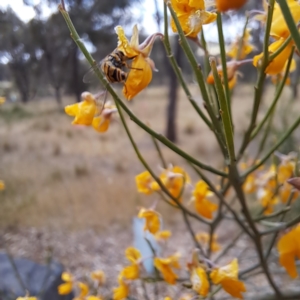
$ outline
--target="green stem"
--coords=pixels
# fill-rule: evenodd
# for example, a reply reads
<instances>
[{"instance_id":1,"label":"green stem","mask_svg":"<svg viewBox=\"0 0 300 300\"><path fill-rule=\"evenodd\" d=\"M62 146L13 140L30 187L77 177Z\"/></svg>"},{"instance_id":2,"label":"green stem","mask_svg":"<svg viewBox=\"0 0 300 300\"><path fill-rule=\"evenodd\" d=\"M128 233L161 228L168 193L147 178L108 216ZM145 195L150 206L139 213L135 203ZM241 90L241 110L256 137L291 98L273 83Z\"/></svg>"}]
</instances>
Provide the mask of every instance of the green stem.
<instances>
[{"instance_id":1,"label":"green stem","mask_svg":"<svg viewBox=\"0 0 300 300\"><path fill-rule=\"evenodd\" d=\"M225 100L228 108L229 114L229 120L231 124L231 128L232 126L232 120L231 101L231 96L228 82L227 65L225 48L225 44L223 32L222 22L222 18L221 13L217 12L217 22L218 34L219 40L220 52L222 67L223 79L223 83L225 87L225 93L226 95Z\"/></svg>"},{"instance_id":2,"label":"green stem","mask_svg":"<svg viewBox=\"0 0 300 300\"><path fill-rule=\"evenodd\" d=\"M162 164L163 168L167 169L165 168L167 168L167 164L163 156L162 152L158 143L156 139L152 136L151 137L151 138L154 144L156 150L158 154Z\"/></svg>"},{"instance_id":3,"label":"green stem","mask_svg":"<svg viewBox=\"0 0 300 300\"><path fill-rule=\"evenodd\" d=\"M274 0L270 0L269 2L267 20L266 25L266 29L264 38L263 59L261 67L258 73L259 74L256 85L254 89L254 98L251 118L250 123L246 132L243 139L240 149L238 153L237 160L240 160L249 143L251 142L251 135L253 130L254 130L258 113L263 92L264 82L266 77L265 70L268 65L269 59L269 51L268 53L270 31L273 14L274 6Z\"/></svg>"},{"instance_id":4,"label":"green stem","mask_svg":"<svg viewBox=\"0 0 300 300\"><path fill-rule=\"evenodd\" d=\"M226 101L226 98L224 92L223 86L217 70L216 63L215 59L213 57L210 61L211 68L213 73L215 83L217 91L219 103L221 110L220 112L224 130L225 134L225 138L227 147L228 155L230 160L229 164L232 165L235 161L235 156L234 143L232 126L229 107L228 106L228 101Z\"/></svg>"},{"instance_id":5,"label":"green stem","mask_svg":"<svg viewBox=\"0 0 300 300\"><path fill-rule=\"evenodd\" d=\"M163 41L169 60L176 75L188 99L198 114L203 120L211 130L213 130L213 126L209 120L202 111L196 102L193 98L183 77L180 69L175 58L174 57L172 53L168 34L168 23L167 8L165 3L164 5L164 41Z\"/></svg>"},{"instance_id":6,"label":"green stem","mask_svg":"<svg viewBox=\"0 0 300 300\"><path fill-rule=\"evenodd\" d=\"M298 51L300 51L300 37L297 26L295 23L294 19L289 8L286 0L277 0L277 4L278 3L280 7L286 23L288 27L292 37L297 47Z\"/></svg>"},{"instance_id":7,"label":"green stem","mask_svg":"<svg viewBox=\"0 0 300 300\"><path fill-rule=\"evenodd\" d=\"M284 75L276 91L276 93L273 101L267 112L262 120L259 124L253 131L251 135L251 140L253 140L257 134L258 134L265 123L271 115L281 95L287 79L289 75L289 72L293 56L294 50L294 48L293 48L289 57L287 67L286 67Z\"/></svg>"}]
</instances>

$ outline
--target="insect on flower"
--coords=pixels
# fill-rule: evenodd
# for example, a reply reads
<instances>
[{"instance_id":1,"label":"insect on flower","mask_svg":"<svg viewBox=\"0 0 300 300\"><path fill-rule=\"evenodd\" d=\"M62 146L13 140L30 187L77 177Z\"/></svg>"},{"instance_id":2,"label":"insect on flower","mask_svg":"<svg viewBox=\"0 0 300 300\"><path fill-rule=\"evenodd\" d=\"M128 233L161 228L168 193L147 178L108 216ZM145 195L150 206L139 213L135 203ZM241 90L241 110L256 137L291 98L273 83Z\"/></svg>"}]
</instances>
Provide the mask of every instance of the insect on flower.
<instances>
[{"instance_id":1,"label":"insect on flower","mask_svg":"<svg viewBox=\"0 0 300 300\"><path fill-rule=\"evenodd\" d=\"M125 67L130 69L143 70L141 69L133 68L127 64L127 61L130 60L134 59L136 56L131 57L127 57L124 53L117 48L114 51L109 54L100 62L99 66L106 77L107 81L111 83L125 83L128 75L129 74L122 69ZM91 77L95 76L93 67L84 75L83 82L87 83L91 82Z\"/></svg>"}]
</instances>

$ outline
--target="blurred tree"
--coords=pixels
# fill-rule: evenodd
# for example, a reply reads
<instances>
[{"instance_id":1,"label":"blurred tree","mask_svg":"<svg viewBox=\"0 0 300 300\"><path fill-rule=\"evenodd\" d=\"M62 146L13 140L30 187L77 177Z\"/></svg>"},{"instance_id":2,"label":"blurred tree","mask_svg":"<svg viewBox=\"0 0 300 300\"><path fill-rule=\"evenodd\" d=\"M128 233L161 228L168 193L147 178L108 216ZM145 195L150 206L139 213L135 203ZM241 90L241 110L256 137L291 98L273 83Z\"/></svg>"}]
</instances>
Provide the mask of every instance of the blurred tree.
<instances>
[{"instance_id":1,"label":"blurred tree","mask_svg":"<svg viewBox=\"0 0 300 300\"><path fill-rule=\"evenodd\" d=\"M4 12L0 10L0 56L8 61L8 65L13 78L21 97L21 101L25 103L29 101L31 89L31 76L37 69L37 64L38 60L36 50L32 45L29 34L28 27L16 15L11 9L8 9Z\"/></svg>"}]
</instances>

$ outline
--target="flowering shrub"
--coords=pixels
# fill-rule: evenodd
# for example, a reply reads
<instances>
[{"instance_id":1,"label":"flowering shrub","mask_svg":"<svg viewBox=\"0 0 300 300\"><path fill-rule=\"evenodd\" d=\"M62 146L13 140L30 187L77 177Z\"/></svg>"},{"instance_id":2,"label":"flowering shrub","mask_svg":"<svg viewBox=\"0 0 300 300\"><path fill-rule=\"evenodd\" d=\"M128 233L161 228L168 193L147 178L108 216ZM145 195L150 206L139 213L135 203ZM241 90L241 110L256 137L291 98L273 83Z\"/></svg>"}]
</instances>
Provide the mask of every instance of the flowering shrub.
<instances>
[{"instance_id":1,"label":"flowering shrub","mask_svg":"<svg viewBox=\"0 0 300 300\"><path fill-rule=\"evenodd\" d=\"M65 107L66 113L74 118L73 124L91 126L101 133L107 131L114 113L118 112L126 132L143 167L135 179L137 191L152 199L158 197L173 209L181 213L194 246L187 246L185 253L157 251L148 237L152 237L164 249L165 241L172 239L170 230L163 230L162 223L163 216L157 211L156 201L149 207L140 208L137 217L144 220L145 239L152 251L152 257L144 257L142 251L129 245L125 252L128 263L122 268L117 279L119 285L109 292L102 288L106 278L102 271L93 271L85 283L66 272L62 274L63 283L58 288L60 295L66 295L76 290L76 300L123 299L141 299L137 291L137 286L144 290L144 299L153 299L147 292L145 285L165 284L165 289L155 289L156 299L201 299L216 296L221 290L232 298L241 298L252 290L247 284L247 279L257 274L258 269L264 276L276 299L292 299L291 295L285 297L287 291L274 279L269 262L275 250L277 255L276 268L283 267L292 280L298 276L295 260L300 257L300 231L299 227L300 215L286 220L286 215L298 198L300 186L298 178L297 154L284 155L276 151L300 124L300 117L296 118L291 125L269 150L262 152L264 140L260 143L256 159L251 160L245 155L249 145L263 129L268 133L269 123L293 65L293 55L296 47L300 52L300 38L297 25L300 20L300 4L295 0L263 1L265 9L258 17L266 29L262 53L251 59L245 58L255 48L250 42L251 33L246 25L242 36L233 43L226 53L223 34L222 14L242 7L247 0L222 1L186 0L165 1L164 9L165 33L152 33L141 45L138 40L138 28L134 26L131 41L127 39L122 28L117 25L116 30L119 42L113 55L124 55L110 58L108 73L113 69L113 74L102 73L82 43L62 2L60 10L70 29L71 35L95 71L101 83L115 101L114 106L85 91L82 96L82 102ZM217 141L224 163L220 168L206 164L198 157L193 157L142 122L117 95L107 79L108 74L124 85L123 96L130 101L151 82L154 63L150 58L153 42L158 36L162 39L170 61L188 99ZM253 107L249 124L239 147L234 138L235 133L232 115L232 92L238 81L239 66L252 63L257 69L257 80L254 90ZM218 28L220 49L219 66L206 48L205 58L210 68L206 73L202 71L187 41L189 38L199 44L198 36L202 34L202 27L215 21ZM172 54L168 36L168 26L179 35L182 47L192 67L204 105L196 103ZM125 114L134 122L152 136L161 159L161 173L156 173L143 157L127 125ZM188 162L200 179L193 183L187 171L180 166L167 165L157 141L172 150ZM262 100L264 82L267 76L275 76L276 91L273 102L262 119L258 118ZM228 218L238 229L238 235L229 237L226 245L221 245L215 232ZM240 257L225 256L230 249L237 247L237 242L242 235L246 238L243 251ZM191 220L204 224L208 231L195 232ZM146 259L152 259L155 272L149 274L144 266ZM255 262L246 256L246 249L253 249L256 254ZM241 258L251 261L248 267L239 268ZM269 163L268 159L274 154L280 159L277 163ZM121 57L132 61L131 67L124 61L117 61ZM127 68L128 72L119 77L115 74ZM258 212L250 209L256 205ZM169 21L167 11L172 15ZM35 299L29 297L19 299Z\"/></svg>"}]
</instances>

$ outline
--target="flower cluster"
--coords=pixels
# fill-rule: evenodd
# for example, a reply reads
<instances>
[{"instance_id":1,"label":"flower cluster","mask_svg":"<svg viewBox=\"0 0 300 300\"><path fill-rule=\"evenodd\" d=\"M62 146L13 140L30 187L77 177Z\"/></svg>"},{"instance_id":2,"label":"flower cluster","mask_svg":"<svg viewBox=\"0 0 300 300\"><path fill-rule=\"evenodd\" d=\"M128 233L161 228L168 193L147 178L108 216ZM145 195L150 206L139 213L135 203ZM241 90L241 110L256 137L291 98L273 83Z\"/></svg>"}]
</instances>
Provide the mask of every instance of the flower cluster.
<instances>
[{"instance_id":1,"label":"flower cluster","mask_svg":"<svg viewBox=\"0 0 300 300\"><path fill-rule=\"evenodd\" d=\"M299 192L293 189L292 185L291 185L286 181L294 176L294 172L295 166L294 155L292 154L286 155L278 154L281 161L277 166L273 164L267 169L265 169L262 167L254 173L249 174L245 180L243 186L244 192L248 194L255 193L258 201L262 205L264 214L270 214L274 211L274 207L280 202L284 204L287 203L288 199L292 202L296 200L299 196ZM242 169L246 168L246 164L242 164L241 167Z\"/></svg>"}]
</instances>

